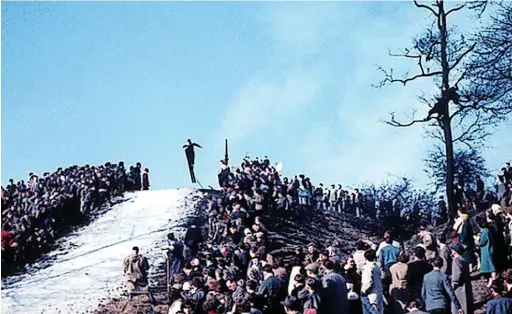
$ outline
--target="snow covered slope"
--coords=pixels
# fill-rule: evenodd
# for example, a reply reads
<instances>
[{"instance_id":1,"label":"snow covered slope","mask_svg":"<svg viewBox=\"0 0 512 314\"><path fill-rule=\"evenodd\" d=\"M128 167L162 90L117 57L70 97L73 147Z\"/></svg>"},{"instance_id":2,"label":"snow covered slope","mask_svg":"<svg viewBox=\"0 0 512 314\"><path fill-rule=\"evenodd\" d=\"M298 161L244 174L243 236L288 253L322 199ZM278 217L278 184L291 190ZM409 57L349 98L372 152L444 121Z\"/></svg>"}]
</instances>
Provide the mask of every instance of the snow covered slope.
<instances>
[{"instance_id":1,"label":"snow covered slope","mask_svg":"<svg viewBox=\"0 0 512 314\"><path fill-rule=\"evenodd\" d=\"M7 278L2 283L1 313L81 313L94 309L102 298L120 296L124 282L122 274L122 261L130 253L133 246L139 246L142 255L147 256L152 266L156 266L160 261L164 261L165 237L169 229L190 212L194 205L192 197L201 193L190 190L139 191L125 196L125 201L119 204L92 223L74 232L63 241L62 246L68 248L65 254L54 253L52 265L44 269L30 270L26 274Z\"/></svg>"}]
</instances>

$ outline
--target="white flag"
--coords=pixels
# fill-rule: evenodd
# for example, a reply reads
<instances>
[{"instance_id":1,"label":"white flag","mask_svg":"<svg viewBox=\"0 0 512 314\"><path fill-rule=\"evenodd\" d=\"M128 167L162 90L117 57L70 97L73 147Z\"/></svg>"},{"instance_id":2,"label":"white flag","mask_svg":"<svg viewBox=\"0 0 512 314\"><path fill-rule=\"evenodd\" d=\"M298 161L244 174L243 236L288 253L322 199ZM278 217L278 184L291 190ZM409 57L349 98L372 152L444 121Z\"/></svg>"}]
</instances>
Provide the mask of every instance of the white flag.
<instances>
[{"instance_id":1,"label":"white flag","mask_svg":"<svg viewBox=\"0 0 512 314\"><path fill-rule=\"evenodd\" d=\"M276 171L279 173L282 171L283 165L281 161L277 163L275 167Z\"/></svg>"}]
</instances>

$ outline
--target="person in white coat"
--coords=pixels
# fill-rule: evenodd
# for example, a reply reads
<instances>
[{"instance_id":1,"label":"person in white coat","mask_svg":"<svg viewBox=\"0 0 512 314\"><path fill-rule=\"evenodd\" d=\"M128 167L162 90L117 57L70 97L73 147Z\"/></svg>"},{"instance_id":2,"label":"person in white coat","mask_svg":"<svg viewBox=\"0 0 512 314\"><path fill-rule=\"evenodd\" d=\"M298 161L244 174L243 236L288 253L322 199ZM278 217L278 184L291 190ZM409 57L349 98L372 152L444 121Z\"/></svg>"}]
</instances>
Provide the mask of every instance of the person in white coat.
<instances>
[{"instance_id":1,"label":"person in white coat","mask_svg":"<svg viewBox=\"0 0 512 314\"><path fill-rule=\"evenodd\" d=\"M371 249L366 251L364 255L366 260L366 262L363 268L361 287L361 297L363 314L383 314L384 310L383 301L383 288L381 278L381 272L379 267L376 262L376 252Z\"/></svg>"},{"instance_id":2,"label":"person in white coat","mask_svg":"<svg viewBox=\"0 0 512 314\"><path fill-rule=\"evenodd\" d=\"M334 184L332 184L330 189L329 192L329 210L333 212L337 212L336 208L337 202L337 196L338 194Z\"/></svg>"}]
</instances>

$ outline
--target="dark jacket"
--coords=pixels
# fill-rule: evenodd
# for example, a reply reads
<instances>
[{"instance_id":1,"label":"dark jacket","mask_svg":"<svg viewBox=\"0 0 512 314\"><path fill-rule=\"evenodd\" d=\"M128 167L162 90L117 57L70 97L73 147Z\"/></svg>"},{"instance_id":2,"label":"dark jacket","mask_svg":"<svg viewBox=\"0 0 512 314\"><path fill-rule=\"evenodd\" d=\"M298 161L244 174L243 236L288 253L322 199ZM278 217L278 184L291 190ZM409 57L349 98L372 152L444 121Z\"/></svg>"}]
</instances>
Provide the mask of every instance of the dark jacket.
<instances>
[{"instance_id":1,"label":"dark jacket","mask_svg":"<svg viewBox=\"0 0 512 314\"><path fill-rule=\"evenodd\" d=\"M473 309L474 301L472 289L471 279L469 266L469 262L462 257L458 257L452 261L452 285L454 292L461 307L465 314L473 314Z\"/></svg>"},{"instance_id":2,"label":"dark jacket","mask_svg":"<svg viewBox=\"0 0 512 314\"><path fill-rule=\"evenodd\" d=\"M424 276L422 290L422 297L425 303L425 307L427 311L437 310L444 309L448 310L450 307L449 301L453 304L458 311L460 308L459 302L457 300L447 276L438 270L434 270Z\"/></svg>"},{"instance_id":3,"label":"dark jacket","mask_svg":"<svg viewBox=\"0 0 512 314\"><path fill-rule=\"evenodd\" d=\"M439 257L443 260L443 267L441 268L441 272L448 276L451 276L451 269L452 271L451 262L452 264L451 252L450 248L448 246L444 246L444 247L438 249L438 253Z\"/></svg>"},{"instance_id":4,"label":"dark jacket","mask_svg":"<svg viewBox=\"0 0 512 314\"><path fill-rule=\"evenodd\" d=\"M143 190L149 190L150 183L149 182L149 177L148 173L144 173L142 177L142 186Z\"/></svg>"},{"instance_id":5,"label":"dark jacket","mask_svg":"<svg viewBox=\"0 0 512 314\"><path fill-rule=\"evenodd\" d=\"M336 314L337 313L341 314L347 312L348 308L347 291L346 282L343 276L334 272L326 273L322 278L322 313Z\"/></svg>"},{"instance_id":6,"label":"dark jacket","mask_svg":"<svg viewBox=\"0 0 512 314\"><path fill-rule=\"evenodd\" d=\"M314 309L319 310L321 306L321 299L320 295L316 292L312 292L314 293L308 293L307 298L306 296L305 301L303 307L304 310L310 309Z\"/></svg>"},{"instance_id":7,"label":"dark jacket","mask_svg":"<svg viewBox=\"0 0 512 314\"><path fill-rule=\"evenodd\" d=\"M284 289L283 288L283 282L278 278L274 276L271 276L264 280L259 288L258 293L264 297L265 301L264 310L266 311L275 309L280 308L280 302L283 298Z\"/></svg>"},{"instance_id":8,"label":"dark jacket","mask_svg":"<svg viewBox=\"0 0 512 314\"><path fill-rule=\"evenodd\" d=\"M415 261L408 264L408 269L407 282L410 289L411 296L413 300L418 300L421 296L423 281L424 276L432 270L432 266L425 261Z\"/></svg>"},{"instance_id":9,"label":"dark jacket","mask_svg":"<svg viewBox=\"0 0 512 314\"><path fill-rule=\"evenodd\" d=\"M185 236L185 244L190 247L193 247L199 245L203 240L202 234L200 229L196 227L194 227L188 229Z\"/></svg>"},{"instance_id":10,"label":"dark jacket","mask_svg":"<svg viewBox=\"0 0 512 314\"><path fill-rule=\"evenodd\" d=\"M486 314L507 314L512 313L512 298L503 297L499 297L497 298L492 300L487 303L486 308Z\"/></svg>"},{"instance_id":11,"label":"dark jacket","mask_svg":"<svg viewBox=\"0 0 512 314\"><path fill-rule=\"evenodd\" d=\"M202 313L202 306L205 296L205 294L203 290L199 288L193 294L191 293L182 293L182 298L183 296L184 301L191 301L194 305L194 313Z\"/></svg>"}]
</instances>

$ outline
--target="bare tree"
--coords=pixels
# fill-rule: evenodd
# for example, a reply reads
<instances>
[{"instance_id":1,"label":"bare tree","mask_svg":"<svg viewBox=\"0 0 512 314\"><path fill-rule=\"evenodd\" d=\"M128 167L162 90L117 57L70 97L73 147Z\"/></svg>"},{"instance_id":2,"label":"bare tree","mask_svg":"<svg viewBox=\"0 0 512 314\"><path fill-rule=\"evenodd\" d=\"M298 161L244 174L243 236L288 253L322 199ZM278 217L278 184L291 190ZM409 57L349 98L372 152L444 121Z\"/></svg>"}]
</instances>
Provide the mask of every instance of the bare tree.
<instances>
[{"instance_id":1,"label":"bare tree","mask_svg":"<svg viewBox=\"0 0 512 314\"><path fill-rule=\"evenodd\" d=\"M432 18L433 23L425 32L413 40L412 47L396 53L389 53L393 56L413 60L417 65L417 72L411 75L407 73L402 76L396 76L392 70L378 69L384 73L384 78L378 86L399 83L405 86L411 82L423 79L431 79L439 88L440 92L436 95L419 97L420 101L425 104L425 112L422 117L416 119L414 110L409 121L400 121L393 112L386 123L394 127L406 128L420 123L427 127L428 135L441 141L444 145L444 154L446 166L446 175L445 182L449 208L453 216L456 211L456 204L454 196L454 144L465 144L470 147L481 144L493 131L488 126L493 126L506 119L512 108L512 102L495 102L498 98L503 100L510 96L510 90L501 90L497 88L490 93L490 85L482 88L478 84L486 67L475 55L484 54L478 37L456 33L448 24L448 19L451 15L464 10L481 14L485 7L485 3L481 4L469 2L447 8L443 1L438 0L430 4L421 3L413 1L416 7L426 11Z\"/></svg>"},{"instance_id":2,"label":"bare tree","mask_svg":"<svg viewBox=\"0 0 512 314\"><path fill-rule=\"evenodd\" d=\"M466 148L464 149L456 149L454 153L454 171L458 181L474 185L477 177L481 177L484 180L491 175L486 166L485 160L479 150ZM432 180L437 190L444 190L446 181L445 181L447 169L445 161L445 151L439 146L435 146L435 148L429 152L427 156L424 160L426 167L425 171Z\"/></svg>"},{"instance_id":3,"label":"bare tree","mask_svg":"<svg viewBox=\"0 0 512 314\"><path fill-rule=\"evenodd\" d=\"M436 203L434 194L424 190L418 190L414 188L412 180L408 178L403 178L397 177L391 181L385 181L377 185L373 183L365 184L361 186L361 192L365 197L364 207L366 212L372 212L372 216L376 214L378 209L381 223L379 226L382 232L390 230L398 236L403 236L404 239L409 237L416 232L420 226L431 222L428 218L432 209Z\"/></svg>"},{"instance_id":4,"label":"bare tree","mask_svg":"<svg viewBox=\"0 0 512 314\"><path fill-rule=\"evenodd\" d=\"M467 95L462 96L472 101L471 106L461 107L461 111L470 112L477 111L482 113L483 121L488 125L496 125L509 117L512 112L512 4L508 3L502 3L491 17L491 23L476 35L476 39L478 43L474 52L472 53L470 61L466 66L468 80Z\"/></svg>"}]
</instances>

